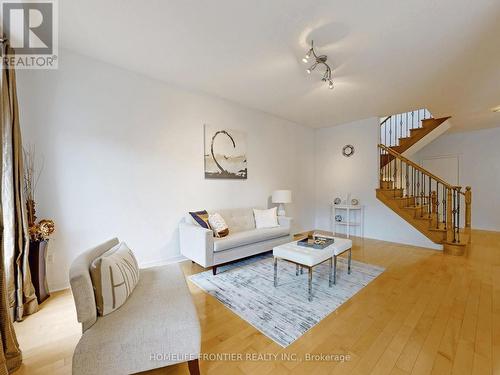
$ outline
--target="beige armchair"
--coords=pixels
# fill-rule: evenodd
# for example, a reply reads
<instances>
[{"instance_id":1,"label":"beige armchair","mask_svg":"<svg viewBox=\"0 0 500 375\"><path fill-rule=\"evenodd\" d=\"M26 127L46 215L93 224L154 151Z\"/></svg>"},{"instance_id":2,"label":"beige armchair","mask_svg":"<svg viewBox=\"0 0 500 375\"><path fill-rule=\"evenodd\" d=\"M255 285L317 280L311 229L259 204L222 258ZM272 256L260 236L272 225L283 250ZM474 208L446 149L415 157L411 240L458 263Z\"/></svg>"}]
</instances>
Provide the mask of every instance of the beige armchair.
<instances>
[{"instance_id":1,"label":"beige armchair","mask_svg":"<svg viewBox=\"0 0 500 375\"><path fill-rule=\"evenodd\" d=\"M78 320L82 325L82 335L73 355L73 374L81 375L116 374L130 374L163 367L182 362L188 362L191 375L199 374L198 359L200 348L200 327L195 308L183 274L177 264L141 269L139 282L129 299L117 310L106 316L98 316L89 268L92 261L120 242L115 238L83 253L75 259L70 268L70 281L76 307Z\"/></svg>"}]
</instances>

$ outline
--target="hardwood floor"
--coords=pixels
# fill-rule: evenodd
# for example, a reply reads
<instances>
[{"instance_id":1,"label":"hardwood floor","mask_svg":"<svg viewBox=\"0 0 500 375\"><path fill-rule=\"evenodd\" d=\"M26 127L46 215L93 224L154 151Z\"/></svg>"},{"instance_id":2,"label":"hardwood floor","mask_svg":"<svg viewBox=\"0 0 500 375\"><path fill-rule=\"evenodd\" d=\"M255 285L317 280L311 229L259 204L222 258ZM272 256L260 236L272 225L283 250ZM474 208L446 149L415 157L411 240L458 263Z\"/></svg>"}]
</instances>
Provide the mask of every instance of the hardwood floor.
<instances>
[{"instance_id":1,"label":"hardwood floor","mask_svg":"<svg viewBox=\"0 0 500 375\"><path fill-rule=\"evenodd\" d=\"M453 257L434 251L411 246L366 239L356 239L353 251L353 259L386 267L383 274L285 350L263 335L216 300L189 282L202 327L202 353L241 353L243 357L261 354L278 356L278 360L200 361L201 374L453 374L481 374L500 373L500 232L473 231L471 250L466 257ZM40 312L15 325L24 358L23 367L15 374L71 374L71 353L80 336L80 328L77 323L72 297L69 291L56 293L43 305ZM187 364L183 364L149 372L147 374L188 374ZM307 360L309 354L326 355L336 354L350 356L346 361ZM183 262L182 267L186 275L201 272L201 268L189 262ZM287 360L280 360L283 356L289 356Z\"/></svg>"}]
</instances>

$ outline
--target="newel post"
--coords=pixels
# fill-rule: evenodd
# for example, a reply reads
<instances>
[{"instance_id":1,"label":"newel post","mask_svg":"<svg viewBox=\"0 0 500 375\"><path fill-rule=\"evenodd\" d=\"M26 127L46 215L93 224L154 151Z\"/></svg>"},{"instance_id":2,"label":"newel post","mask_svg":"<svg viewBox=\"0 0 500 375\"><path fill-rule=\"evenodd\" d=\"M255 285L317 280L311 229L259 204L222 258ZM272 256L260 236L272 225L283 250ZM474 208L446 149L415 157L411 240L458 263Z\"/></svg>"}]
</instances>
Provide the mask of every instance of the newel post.
<instances>
[{"instance_id":1,"label":"newel post","mask_svg":"<svg viewBox=\"0 0 500 375\"><path fill-rule=\"evenodd\" d=\"M471 208L472 196L471 187L467 185L465 193L465 227L470 229L471 225Z\"/></svg>"},{"instance_id":2,"label":"newel post","mask_svg":"<svg viewBox=\"0 0 500 375\"><path fill-rule=\"evenodd\" d=\"M471 187L467 185L465 193L465 224L465 230L467 234L468 232L468 242L471 243L472 236L471 229L471 212L472 194Z\"/></svg>"}]
</instances>

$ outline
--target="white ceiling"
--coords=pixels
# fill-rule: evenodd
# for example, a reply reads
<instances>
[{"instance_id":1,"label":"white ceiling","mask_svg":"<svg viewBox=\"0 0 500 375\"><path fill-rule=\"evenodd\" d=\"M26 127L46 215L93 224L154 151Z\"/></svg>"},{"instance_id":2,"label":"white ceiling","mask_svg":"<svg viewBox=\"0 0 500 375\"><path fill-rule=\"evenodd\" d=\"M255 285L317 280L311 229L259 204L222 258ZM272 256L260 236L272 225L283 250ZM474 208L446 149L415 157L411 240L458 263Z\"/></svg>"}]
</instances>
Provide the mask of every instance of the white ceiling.
<instances>
[{"instance_id":1,"label":"white ceiling","mask_svg":"<svg viewBox=\"0 0 500 375\"><path fill-rule=\"evenodd\" d=\"M62 47L174 84L215 95L312 127L325 127L373 116L381 116L426 107L436 116L452 115L454 127L463 130L500 126L500 113L492 113L490 109L500 104L500 0L358 0L354 1L326 0L162 0L135 1L127 0L62 0L60 4L60 38ZM321 73L306 74L302 59L312 38L319 52L328 55L334 69L336 87L332 91L320 82Z\"/></svg>"}]
</instances>

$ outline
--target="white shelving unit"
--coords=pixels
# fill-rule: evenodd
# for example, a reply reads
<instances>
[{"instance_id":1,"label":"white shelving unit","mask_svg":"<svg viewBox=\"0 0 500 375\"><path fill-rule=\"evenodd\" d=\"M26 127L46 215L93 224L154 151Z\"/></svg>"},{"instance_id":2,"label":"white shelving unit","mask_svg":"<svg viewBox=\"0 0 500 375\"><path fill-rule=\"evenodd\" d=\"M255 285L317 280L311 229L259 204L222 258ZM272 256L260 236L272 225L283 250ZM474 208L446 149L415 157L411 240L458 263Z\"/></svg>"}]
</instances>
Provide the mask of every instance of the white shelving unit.
<instances>
[{"instance_id":1,"label":"white shelving unit","mask_svg":"<svg viewBox=\"0 0 500 375\"><path fill-rule=\"evenodd\" d=\"M364 205L352 205L332 204L332 213L331 217L332 223L332 231L335 235L337 233L337 229L344 228L343 231L338 232L341 234L344 234L349 238L351 234L351 228L355 228L354 235L364 237ZM342 215L342 221L338 223L335 219L336 215Z\"/></svg>"}]
</instances>

